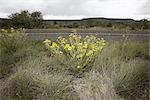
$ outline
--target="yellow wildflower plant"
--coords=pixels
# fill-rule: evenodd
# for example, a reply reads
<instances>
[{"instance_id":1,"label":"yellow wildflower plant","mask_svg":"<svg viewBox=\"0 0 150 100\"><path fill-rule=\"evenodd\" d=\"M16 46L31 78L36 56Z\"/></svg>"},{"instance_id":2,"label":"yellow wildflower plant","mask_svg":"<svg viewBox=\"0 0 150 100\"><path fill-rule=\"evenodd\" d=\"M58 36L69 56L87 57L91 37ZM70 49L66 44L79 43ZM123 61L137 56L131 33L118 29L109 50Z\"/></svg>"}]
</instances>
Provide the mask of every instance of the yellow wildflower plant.
<instances>
[{"instance_id":1,"label":"yellow wildflower plant","mask_svg":"<svg viewBox=\"0 0 150 100\"><path fill-rule=\"evenodd\" d=\"M60 36L58 38L56 41L51 43L51 41L46 39L43 43L47 46L49 46L50 51L56 55L61 53L61 54L64 58L59 60L61 61L59 62L63 63L67 61L71 63L67 63L68 68L71 70L75 71L75 73L78 68L78 71L84 69L88 69L88 66L92 67L92 65L94 62L97 56L97 53L100 53L104 47L105 45L105 40L102 38L95 38L97 37L90 35L92 36L87 36L84 38L83 39L80 35L74 34L73 33L69 35L68 39ZM46 45L47 44L49 45Z\"/></svg>"},{"instance_id":2,"label":"yellow wildflower plant","mask_svg":"<svg viewBox=\"0 0 150 100\"><path fill-rule=\"evenodd\" d=\"M17 29L11 28L9 29L0 29L0 44L1 52L6 52L12 54L22 47L23 47L24 41L26 41L26 34L23 33L25 32L21 29Z\"/></svg>"}]
</instances>

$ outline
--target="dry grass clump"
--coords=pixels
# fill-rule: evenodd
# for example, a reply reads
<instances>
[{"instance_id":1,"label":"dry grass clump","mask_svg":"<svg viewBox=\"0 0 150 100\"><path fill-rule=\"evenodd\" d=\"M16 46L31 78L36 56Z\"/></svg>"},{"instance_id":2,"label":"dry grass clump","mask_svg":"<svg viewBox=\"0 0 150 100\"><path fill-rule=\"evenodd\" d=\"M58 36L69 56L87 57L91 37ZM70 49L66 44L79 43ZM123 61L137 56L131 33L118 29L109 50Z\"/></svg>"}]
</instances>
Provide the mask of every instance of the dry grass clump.
<instances>
[{"instance_id":1,"label":"dry grass clump","mask_svg":"<svg viewBox=\"0 0 150 100\"><path fill-rule=\"evenodd\" d=\"M86 73L86 77L85 77L82 79L77 79L73 81L73 85L74 89L78 95L80 99L81 100L124 100L124 99L120 97L116 94L115 87L112 80L106 75L103 74L103 75L96 71L91 71L90 73Z\"/></svg>"},{"instance_id":2,"label":"dry grass clump","mask_svg":"<svg viewBox=\"0 0 150 100\"><path fill-rule=\"evenodd\" d=\"M76 77L67 70L66 66L61 63L60 64L56 58L50 57L44 51L44 49L40 50L36 50L43 47L42 46L37 44L34 44L39 46L35 50L34 55L29 53L28 55L33 55L26 58L27 59L22 58L16 63L15 61L13 68L12 67L13 72L9 76L4 78L0 80L1 84L0 89L0 99L3 100L148 100L149 98L149 68L148 64L149 60L148 45L144 43L140 43L130 42L120 43L117 42L113 43L107 43L106 46L98 57L93 65L92 69L89 71L85 71L81 77ZM25 54L19 50L15 54L21 55ZM67 61L63 63L68 63Z\"/></svg>"},{"instance_id":3,"label":"dry grass clump","mask_svg":"<svg viewBox=\"0 0 150 100\"><path fill-rule=\"evenodd\" d=\"M68 96L69 89L68 85L71 79L71 76L66 75L66 73L65 72L53 74L46 73L46 70L44 73L39 70L38 67L36 69L35 66L29 66L27 69L19 70L7 80L6 80L5 84L1 90L1 99L3 100L8 99L12 100L10 99L33 100L50 100L48 99L55 100L59 100L64 99L68 97L67 94ZM29 68L30 67L32 68Z\"/></svg>"}]
</instances>

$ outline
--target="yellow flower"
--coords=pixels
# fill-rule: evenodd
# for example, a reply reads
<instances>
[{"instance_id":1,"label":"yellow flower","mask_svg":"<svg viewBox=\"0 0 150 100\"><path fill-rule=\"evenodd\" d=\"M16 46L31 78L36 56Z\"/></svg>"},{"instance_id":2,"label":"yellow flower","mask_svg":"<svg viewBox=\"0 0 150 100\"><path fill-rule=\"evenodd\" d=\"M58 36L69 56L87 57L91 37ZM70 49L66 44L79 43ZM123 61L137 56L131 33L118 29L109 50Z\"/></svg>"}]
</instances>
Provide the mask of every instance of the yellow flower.
<instances>
[{"instance_id":1,"label":"yellow flower","mask_svg":"<svg viewBox=\"0 0 150 100\"><path fill-rule=\"evenodd\" d=\"M82 46L84 44L82 43L78 43L79 46Z\"/></svg>"},{"instance_id":2,"label":"yellow flower","mask_svg":"<svg viewBox=\"0 0 150 100\"><path fill-rule=\"evenodd\" d=\"M75 47L76 46L72 45L72 49L75 49Z\"/></svg>"},{"instance_id":3,"label":"yellow flower","mask_svg":"<svg viewBox=\"0 0 150 100\"><path fill-rule=\"evenodd\" d=\"M77 69L80 69L82 67L78 66L77 65Z\"/></svg>"},{"instance_id":4,"label":"yellow flower","mask_svg":"<svg viewBox=\"0 0 150 100\"><path fill-rule=\"evenodd\" d=\"M73 37L74 34L72 32L69 36L69 37Z\"/></svg>"},{"instance_id":5,"label":"yellow flower","mask_svg":"<svg viewBox=\"0 0 150 100\"><path fill-rule=\"evenodd\" d=\"M44 41L42 42L46 45L45 46L49 48L51 41L47 39Z\"/></svg>"},{"instance_id":6,"label":"yellow flower","mask_svg":"<svg viewBox=\"0 0 150 100\"><path fill-rule=\"evenodd\" d=\"M101 38L101 40L104 40L104 38Z\"/></svg>"},{"instance_id":7,"label":"yellow flower","mask_svg":"<svg viewBox=\"0 0 150 100\"><path fill-rule=\"evenodd\" d=\"M90 50L86 53L86 56L89 56L93 54L93 52L94 51Z\"/></svg>"},{"instance_id":8,"label":"yellow flower","mask_svg":"<svg viewBox=\"0 0 150 100\"><path fill-rule=\"evenodd\" d=\"M86 44L88 43L84 44L83 48L87 49L88 48L88 44Z\"/></svg>"},{"instance_id":9,"label":"yellow flower","mask_svg":"<svg viewBox=\"0 0 150 100\"><path fill-rule=\"evenodd\" d=\"M76 47L74 46L70 46L70 44L66 44L64 47L64 49L70 51Z\"/></svg>"},{"instance_id":10,"label":"yellow flower","mask_svg":"<svg viewBox=\"0 0 150 100\"><path fill-rule=\"evenodd\" d=\"M102 46L105 46L105 42L104 43L103 41Z\"/></svg>"},{"instance_id":11,"label":"yellow flower","mask_svg":"<svg viewBox=\"0 0 150 100\"><path fill-rule=\"evenodd\" d=\"M101 42L105 42L104 38L101 38Z\"/></svg>"},{"instance_id":12,"label":"yellow flower","mask_svg":"<svg viewBox=\"0 0 150 100\"><path fill-rule=\"evenodd\" d=\"M53 42L51 46L51 48L55 48L59 46L54 42Z\"/></svg>"},{"instance_id":13,"label":"yellow flower","mask_svg":"<svg viewBox=\"0 0 150 100\"><path fill-rule=\"evenodd\" d=\"M74 38L78 37L76 35L72 35L73 39Z\"/></svg>"},{"instance_id":14,"label":"yellow flower","mask_svg":"<svg viewBox=\"0 0 150 100\"><path fill-rule=\"evenodd\" d=\"M68 49L70 46L71 45L67 44L64 46L64 49Z\"/></svg>"},{"instance_id":15,"label":"yellow flower","mask_svg":"<svg viewBox=\"0 0 150 100\"><path fill-rule=\"evenodd\" d=\"M61 35L60 37L59 35L58 39L62 39Z\"/></svg>"},{"instance_id":16,"label":"yellow flower","mask_svg":"<svg viewBox=\"0 0 150 100\"><path fill-rule=\"evenodd\" d=\"M46 44L49 43L47 44L51 43L51 41L47 39L46 40L42 42L45 44Z\"/></svg>"},{"instance_id":17,"label":"yellow flower","mask_svg":"<svg viewBox=\"0 0 150 100\"><path fill-rule=\"evenodd\" d=\"M104 49L103 48L103 46L100 46L100 50Z\"/></svg>"},{"instance_id":18,"label":"yellow flower","mask_svg":"<svg viewBox=\"0 0 150 100\"><path fill-rule=\"evenodd\" d=\"M63 38L61 42L64 44L65 44L67 40L64 38Z\"/></svg>"},{"instance_id":19,"label":"yellow flower","mask_svg":"<svg viewBox=\"0 0 150 100\"><path fill-rule=\"evenodd\" d=\"M67 50L70 51L72 50L72 47L69 46Z\"/></svg>"},{"instance_id":20,"label":"yellow flower","mask_svg":"<svg viewBox=\"0 0 150 100\"><path fill-rule=\"evenodd\" d=\"M80 54L75 57L77 58L81 58L85 55L84 54Z\"/></svg>"},{"instance_id":21,"label":"yellow flower","mask_svg":"<svg viewBox=\"0 0 150 100\"><path fill-rule=\"evenodd\" d=\"M95 49L95 44L92 44L91 47L93 49Z\"/></svg>"},{"instance_id":22,"label":"yellow flower","mask_svg":"<svg viewBox=\"0 0 150 100\"><path fill-rule=\"evenodd\" d=\"M63 44L67 43L63 40L60 42Z\"/></svg>"}]
</instances>

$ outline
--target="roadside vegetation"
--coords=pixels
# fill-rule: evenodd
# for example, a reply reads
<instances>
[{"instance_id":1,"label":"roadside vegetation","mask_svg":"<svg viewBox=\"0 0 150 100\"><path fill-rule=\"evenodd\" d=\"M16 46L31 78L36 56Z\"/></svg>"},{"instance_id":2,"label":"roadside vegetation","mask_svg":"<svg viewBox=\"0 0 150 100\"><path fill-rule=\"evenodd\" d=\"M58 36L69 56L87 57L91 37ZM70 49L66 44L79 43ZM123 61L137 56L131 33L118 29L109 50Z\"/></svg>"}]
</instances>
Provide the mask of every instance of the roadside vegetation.
<instances>
[{"instance_id":1,"label":"roadside vegetation","mask_svg":"<svg viewBox=\"0 0 150 100\"><path fill-rule=\"evenodd\" d=\"M0 98L2 100L149 100L149 56L149 43L145 43L141 42L124 40L116 42L110 41L106 41L103 39L99 39L93 36L82 39L77 33L70 35L70 38L59 37L57 41L45 40L44 42L42 41L29 40L25 35L22 30L15 30L12 28L8 30L1 30L0 37Z\"/></svg>"},{"instance_id":2,"label":"roadside vegetation","mask_svg":"<svg viewBox=\"0 0 150 100\"><path fill-rule=\"evenodd\" d=\"M19 12L11 14L11 15L7 17L10 19L0 19L0 28L7 28L7 29L12 27L17 28L37 29L73 29L71 28L82 29L92 28L101 29L111 29L111 31L114 30L134 30L145 30L150 29L150 21L148 21L148 19L135 20L131 19L118 19L100 18L89 18L78 20L44 20L41 12L37 11L30 13L29 11L25 10Z\"/></svg>"}]
</instances>

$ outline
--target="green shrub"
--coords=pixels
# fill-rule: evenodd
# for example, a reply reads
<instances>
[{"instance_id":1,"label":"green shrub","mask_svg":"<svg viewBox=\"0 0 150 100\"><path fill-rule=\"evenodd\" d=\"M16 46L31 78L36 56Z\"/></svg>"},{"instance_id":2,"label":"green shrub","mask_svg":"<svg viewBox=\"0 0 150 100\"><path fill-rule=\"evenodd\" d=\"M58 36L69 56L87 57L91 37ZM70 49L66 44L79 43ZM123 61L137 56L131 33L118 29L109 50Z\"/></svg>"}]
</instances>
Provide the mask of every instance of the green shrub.
<instances>
[{"instance_id":1,"label":"green shrub","mask_svg":"<svg viewBox=\"0 0 150 100\"><path fill-rule=\"evenodd\" d=\"M2 65L5 64L7 65L12 64L13 60L13 55L17 52L25 47L25 39L26 41L24 33L23 34L21 30L15 30L12 28L8 30L6 30L2 29L0 33L0 51L1 55L0 56Z\"/></svg>"},{"instance_id":2,"label":"green shrub","mask_svg":"<svg viewBox=\"0 0 150 100\"><path fill-rule=\"evenodd\" d=\"M15 52L21 48L22 48L23 45L25 41L25 35L21 29L17 30L15 30L12 28L8 30L6 30L2 29L0 33L0 43L1 53L13 54Z\"/></svg>"},{"instance_id":3,"label":"green shrub","mask_svg":"<svg viewBox=\"0 0 150 100\"><path fill-rule=\"evenodd\" d=\"M15 60L14 58L14 54L19 50L23 48L25 43L25 35L21 32L23 32L21 29L15 30L13 28L6 30L2 29L0 32L0 55L1 53L0 58L0 76L9 73L11 68L14 65L10 65L13 64Z\"/></svg>"},{"instance_id":4,"label":"green shrub","mask_svg":"<svg viewBox=\"0 0 150 100\"><path fill-rule=\"evenodd\" d=\"M105 40L103 39L97 38L94 36L87 36L84 38L83 38L79 35L70 34L68 38L68 39L60 37L59 36L56 42L51 42L50 40L46 40L42 43L44 43L46 47L54 57L60 58L62 59L58 59L59 61L60 62L66 66L72 73L76 75L77 73L81 73L86 70L86 71L90 69L93 65L94 62L97 57L97 53L102 51L103 48L105 44ZM67 63L64 62L68 61L67 62Z\"/></svg>"},{"instance_id":5,"label":"green shrub","mask_svg":"<svg viewBox=\"0 0 150 100\"><path fill-rule=\"evenodd\" d=\"M16 63L21 62L23 62L31 56L40 56L38 55L44 51L42 50L44 50L42 46L43 46L41 42L38 42L29 40L27 41L26 35L24 33L22 29L16 30L15 31L12 27L11 29L7 30L2 29L0 35L0 77L2 77L10 73L11 71L12 73L12 68L14 68Z\"/></svg>"}]
</instances>

